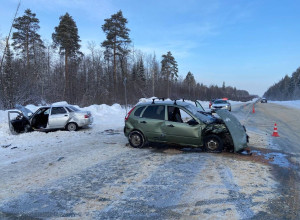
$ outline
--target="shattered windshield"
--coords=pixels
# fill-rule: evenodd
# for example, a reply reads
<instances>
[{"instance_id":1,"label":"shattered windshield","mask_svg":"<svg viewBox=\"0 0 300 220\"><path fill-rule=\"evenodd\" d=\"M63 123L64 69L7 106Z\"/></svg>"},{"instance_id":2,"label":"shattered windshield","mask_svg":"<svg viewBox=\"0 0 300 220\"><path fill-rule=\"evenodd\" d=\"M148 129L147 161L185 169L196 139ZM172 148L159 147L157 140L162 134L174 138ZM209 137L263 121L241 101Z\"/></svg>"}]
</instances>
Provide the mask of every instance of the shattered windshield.
<instances>
[{"instance_id":1,"label":"shattered windshield","mask_svg":"<svg viewBox=\"0 0 300 220\"><path fill-rule=\"evenodd\" d=\"M188 110L197 118L206 124L209 124L215 122L215 118L212 116L208 114L206 114L204 113L198 110L200 109L195 106L191 104L186 105L184 107Z\"/></svg>"}]
</instances>

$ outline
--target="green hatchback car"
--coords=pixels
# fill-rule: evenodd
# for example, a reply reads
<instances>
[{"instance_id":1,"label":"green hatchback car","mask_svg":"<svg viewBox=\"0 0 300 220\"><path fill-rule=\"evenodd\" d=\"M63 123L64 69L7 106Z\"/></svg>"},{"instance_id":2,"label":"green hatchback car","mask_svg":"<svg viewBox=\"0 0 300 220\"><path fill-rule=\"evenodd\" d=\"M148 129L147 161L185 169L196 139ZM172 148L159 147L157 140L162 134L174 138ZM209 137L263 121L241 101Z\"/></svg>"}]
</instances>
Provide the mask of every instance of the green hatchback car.
<instances>
[{"instance_id":1,"label":"green hatchback car","mask_svg":"<svg viewBox=\"0 0 300 220\"><path fill-rule=\"evenodd\" d=\"M174 144L183 146L202 147L209 152L220 152L224 150L237 152L241 152L247 147L248 137L244 126L227 110L222 109L215 111L218 116L214 116L208 112L205 112L200 103L196 101L195 105L191 103L183 101L156 101L154 98L153 101L138 104L129 111L125 118L124 134L128 139L131 146L137 148L142 148L147 142L157 142L169 144Z\"/></svg>"}]
</instances>

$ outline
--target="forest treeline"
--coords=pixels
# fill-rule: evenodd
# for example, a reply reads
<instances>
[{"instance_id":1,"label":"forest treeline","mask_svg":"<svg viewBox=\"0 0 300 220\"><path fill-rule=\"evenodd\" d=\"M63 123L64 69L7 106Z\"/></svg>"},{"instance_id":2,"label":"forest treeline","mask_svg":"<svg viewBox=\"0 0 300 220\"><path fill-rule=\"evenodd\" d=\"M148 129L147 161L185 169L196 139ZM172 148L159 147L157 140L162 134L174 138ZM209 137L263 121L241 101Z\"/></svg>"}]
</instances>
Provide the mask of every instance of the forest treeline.
<instances>
[{"instance_id":1,"label":"forest treeline","mask_svg":"<svg viewBox=\"0 0 300 220\"><path fill-rule=\"evenodd\" d=\"M39 34L39 18L28 8L23 15L14 20L11 39L2 39L1 51L3 55L1 60L0 85L0 109L6 109L13 108L15 104L26 104L30 103L39 104L51 103L61 100L82 106L104 103L108 104L119 103L124 104L127 100L128 104L134 104L142 97L162 97L208 100L215 98L226 97L232 100L246 101L253 98L246 90L239 90L234 87L226 86L224 81L222 86L213 85L207 86L195 81L193 73L189 72L183 77L178 74L178 64L171 51L167 51L162 57L158 57L154 54L147 54L135 49L129 35L130 31L127 27L127 20L120 11L105 20L103 25L98 27L105 33L106 37L99 46L94 42L88 42L88 50L85 54L80 51L81 42L76 23L68 13L60 17L57 26L53 27L52 42L43 40Z\"/></svg>"},{"instance_id":2,"label":"forest treeline","mask_svg":"<svg viewBox=\"0 0 300 220\"><path fill-rule=\"evenodd\" d=\"M291 76L291 77L287 75L283 78L277 83L272 86L265 92L264 97L268 98L268 99L280 101L295 100L299 100L300 98L300 68L298 68Z\"/></svg>"}]
</instances>

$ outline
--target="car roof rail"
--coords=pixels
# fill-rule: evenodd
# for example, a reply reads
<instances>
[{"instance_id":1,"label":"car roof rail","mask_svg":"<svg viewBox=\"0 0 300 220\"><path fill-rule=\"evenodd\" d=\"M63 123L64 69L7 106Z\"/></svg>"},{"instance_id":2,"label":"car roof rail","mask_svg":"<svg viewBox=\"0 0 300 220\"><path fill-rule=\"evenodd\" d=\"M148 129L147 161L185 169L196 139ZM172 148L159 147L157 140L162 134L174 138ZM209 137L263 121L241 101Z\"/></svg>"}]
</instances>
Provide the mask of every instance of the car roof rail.
<instances>
[{"instance_id":1,"label":"car roof rail","mask_svg":"<svg viewBox=\"0 0 300 220\"><path fill-rule=\"evenodd\" d=\"M163 97L159 98L153 98L152 100L152 104L155 104L155 100L160 100L165 101L165 98Z\"/></svg>"}]
</instances>

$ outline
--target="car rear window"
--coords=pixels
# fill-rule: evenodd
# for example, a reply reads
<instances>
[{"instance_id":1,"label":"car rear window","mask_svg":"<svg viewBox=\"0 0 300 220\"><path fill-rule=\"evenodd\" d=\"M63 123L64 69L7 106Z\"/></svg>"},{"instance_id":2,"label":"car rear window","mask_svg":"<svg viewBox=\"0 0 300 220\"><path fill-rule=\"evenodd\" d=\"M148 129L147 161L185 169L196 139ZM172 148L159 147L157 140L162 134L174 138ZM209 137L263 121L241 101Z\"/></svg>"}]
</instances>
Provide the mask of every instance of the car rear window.
<instances>
[{"instance_id":1,"label":"car rear window","mask_svg":"<svg viewBox=\"0 0 300 220\"><path fill-rule=\"evenodd\" d=\"M150 105L152 106L148 106L146 110L144 112L142 117L145 118L153 119L164 120L165 118L165 106L163 105Z\"/></svg>"},{"instance_id":2,"label":"car rear window","mask_svg":"<svg viewBox=\"0 0 300 220\"><path fill-rule=\"evenodd\" d=\"M67 113L65 109L62 107L52 107L51 113L52 115L57 114L62 114Z\"/></svg>"},{"instance_id":3,"label":"car rear window","mask_svg":"<svg viewBox=\"0 0 300 220\"><path fill-rule=\"evenodd\" d=\"M70 112L74 112L74 110L70 109L72 108L66 107L66 109Z\"/></svg>"},{"instance_id":4,"label":"car rear window","mask_svg":"<svg viewBox=\"0 0 300 220\"><path fill-rule=\"evenodd\" d=\"M143 110L143 108L144 110L146 106L141 106L143 107L139 107L134 113L134 117L135 116L139 117L141 113Z\"/></svg>"}]
</instances>

